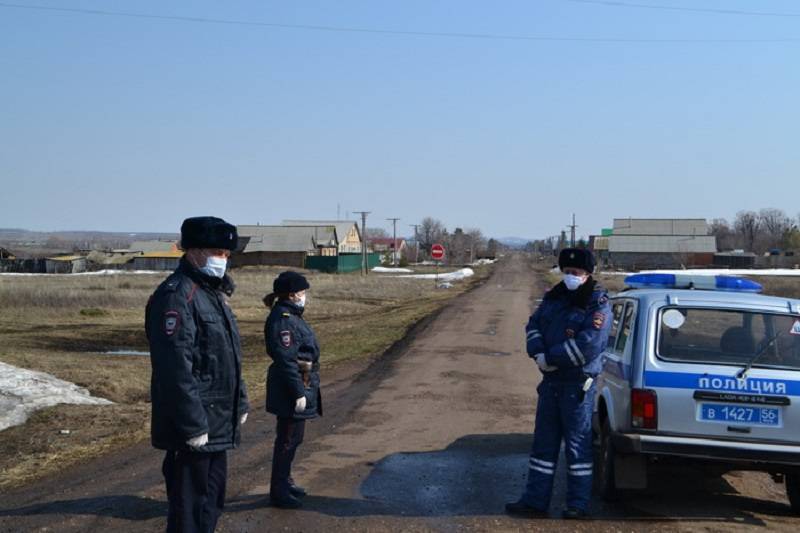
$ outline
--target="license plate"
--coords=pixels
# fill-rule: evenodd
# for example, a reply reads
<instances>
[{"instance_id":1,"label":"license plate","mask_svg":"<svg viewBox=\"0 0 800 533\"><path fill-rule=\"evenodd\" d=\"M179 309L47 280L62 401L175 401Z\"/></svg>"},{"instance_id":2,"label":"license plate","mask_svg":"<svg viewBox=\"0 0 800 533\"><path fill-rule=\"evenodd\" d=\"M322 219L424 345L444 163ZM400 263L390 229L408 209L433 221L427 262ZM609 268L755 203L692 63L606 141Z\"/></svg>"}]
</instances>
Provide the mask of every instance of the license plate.
<instances>
[{"instance_id":1,"label":"license plate","mask_svg":"<svg viewBox=\"0 0 800 533\"><path fill-rule=\"evenodd\" d=\"M700 403L699 420L709 422L717 422L731 424L735 424L752 425L774 427L781 427L781 408L771 407L741 406L742 405L726 404Z\"/></svg>"}]
</instances>

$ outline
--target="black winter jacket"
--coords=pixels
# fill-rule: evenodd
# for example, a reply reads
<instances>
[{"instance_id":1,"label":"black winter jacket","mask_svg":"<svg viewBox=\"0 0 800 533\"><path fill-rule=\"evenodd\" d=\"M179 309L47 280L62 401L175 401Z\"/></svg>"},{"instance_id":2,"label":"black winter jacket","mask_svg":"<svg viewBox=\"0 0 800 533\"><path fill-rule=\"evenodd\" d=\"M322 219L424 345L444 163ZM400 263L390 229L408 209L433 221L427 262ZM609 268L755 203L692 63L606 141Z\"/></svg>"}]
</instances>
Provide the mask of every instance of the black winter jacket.
<instances>
[{"instance_id":1,"label":"black winter jacket","mask_svg":"<svg viewBox=\"0 0 800 533\"><path fill-rule=\"evenodd\" d=\"M268 368L266 410L280 417L299 419L310 419L322 414L319 367L320 349L314 334L307 322L302 317L303 309L284 299L275 303L266 321L265 328L266 352L273 362ZM306 397L306 410L301 413L295 413L295 405L297 398ZM311 364L311 369L304 382L299 363L302 360Z\"/></svg>"},{"instance_id":2,"label":"black winter jacket","mask_svg":"<svg viewBox=\"0 0 800 533\"><path fill-rule=\"evenodd\" d=\"M241 374L241 346L237 322L227 302L235 287L228 276L221 279L208 276L193 267L184 256L175 272L158 287L147 304L145 322L146 335L149 341L152 370L151 384L152 418L151 438L154 447L167 450L186 450L186 440L208 433L210 441L201 451L214 452L237 447L240 437L240 416L248 411L247 393Z\"/></svg>"}]
</instances>

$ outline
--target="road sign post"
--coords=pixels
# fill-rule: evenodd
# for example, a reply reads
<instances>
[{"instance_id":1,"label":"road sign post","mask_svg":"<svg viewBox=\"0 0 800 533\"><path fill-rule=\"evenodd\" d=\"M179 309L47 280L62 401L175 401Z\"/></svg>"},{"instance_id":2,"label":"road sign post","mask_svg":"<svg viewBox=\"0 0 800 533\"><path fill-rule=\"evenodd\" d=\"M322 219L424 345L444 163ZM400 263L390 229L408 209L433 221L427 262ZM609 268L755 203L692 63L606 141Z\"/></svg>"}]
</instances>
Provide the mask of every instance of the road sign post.
<instances>
[{"instance_id":1,"label":"road sign post","mask_svg":"<svg viewBox=\"0 0 800 533\"><path fill-rule=\"evenodd\" d=\"M441 261L445 256L445 248L440 244L434 244L431 248L431 257L436 263L435 284L435 288L438 288L438 276L439 266Z\"/></svg>"}]
</instances>

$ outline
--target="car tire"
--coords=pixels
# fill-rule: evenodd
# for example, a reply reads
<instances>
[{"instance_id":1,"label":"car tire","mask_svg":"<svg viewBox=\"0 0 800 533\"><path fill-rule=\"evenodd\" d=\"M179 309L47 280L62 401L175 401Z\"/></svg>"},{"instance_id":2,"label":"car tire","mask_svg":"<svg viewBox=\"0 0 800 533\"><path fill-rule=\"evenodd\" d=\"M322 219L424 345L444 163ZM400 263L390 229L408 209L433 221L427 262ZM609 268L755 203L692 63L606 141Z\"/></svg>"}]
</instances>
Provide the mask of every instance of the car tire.
<instances>
[{"instance_id":1,"label":"car tire","mask_svg":"<svg viewBox=\"0 0 800 533\"><path fill-rule=\"evenodd\" d=\"M792 511L797 514L800 514L800 474L794 473L785 475L785 483L786 493L789 500Z\"/></svg>"},{"instance_id":2,"label":"car tire","mask_svg":"<svg viewBox=\"0 0 800 533\"><path fill-rule=\"evenodd\" d=\"M599 456L595 462L595 472L594 477L597 494L606 501L614 501L618 499L619 495L615 480L614 471L614 464L616 452L613 445L609 420L606 417L601 426L600 439L598 454Z\"/></svg>"}]
</instances>

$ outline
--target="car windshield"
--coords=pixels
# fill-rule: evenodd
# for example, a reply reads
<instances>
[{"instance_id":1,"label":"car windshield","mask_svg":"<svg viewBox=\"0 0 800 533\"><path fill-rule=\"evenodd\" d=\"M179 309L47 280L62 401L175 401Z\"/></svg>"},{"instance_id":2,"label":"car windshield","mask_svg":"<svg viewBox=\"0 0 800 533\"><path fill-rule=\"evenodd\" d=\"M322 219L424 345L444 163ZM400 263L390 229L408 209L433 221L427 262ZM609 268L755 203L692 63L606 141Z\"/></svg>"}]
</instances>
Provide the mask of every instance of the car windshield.
<instances>
[{"instance_id":1,"label":"car windshield","mask_svg":"<svg viewBox=\"0 0 800 533\"><path fill-rule=\"evenodd\" d=\"M748 311L698 308L670 307L662 310L659 315L658 354L660 358L672 361L713 364L745 365L758 354L753 366L800 370L800 317L784 314L752 312Z\"/></svg>"}]
</instances>

